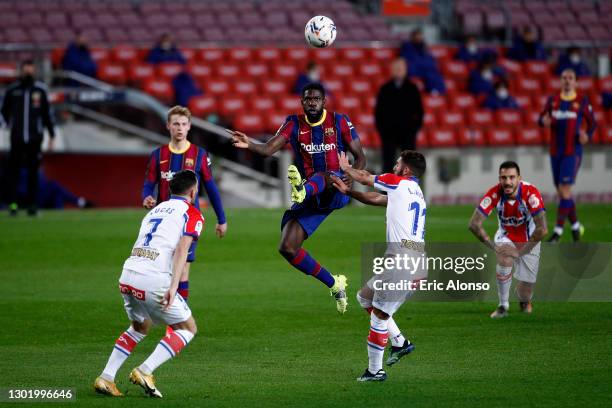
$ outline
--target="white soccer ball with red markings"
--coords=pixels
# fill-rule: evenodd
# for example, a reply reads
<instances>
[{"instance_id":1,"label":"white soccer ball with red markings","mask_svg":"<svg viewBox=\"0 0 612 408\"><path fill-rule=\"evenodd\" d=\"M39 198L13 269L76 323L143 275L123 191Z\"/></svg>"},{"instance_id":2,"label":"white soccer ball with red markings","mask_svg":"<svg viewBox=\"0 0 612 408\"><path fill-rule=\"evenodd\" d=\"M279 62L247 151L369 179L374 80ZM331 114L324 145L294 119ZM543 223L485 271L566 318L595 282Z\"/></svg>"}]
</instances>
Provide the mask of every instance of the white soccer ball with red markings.
<instances>
[{"instance_id":1,"label":"white soccer ball with red markings","mask_svg":"<svg viewBox=\"0 0 612 408\"><path fill-rule=\"evenodd\" d=\"M315 16L308 21L305 28L305 37L308 44L313 47L318 48L322 48L330 46L334 41L336 37L336 27L333 21L329 18L325 16Z\"/></svg>"}]
</instances>

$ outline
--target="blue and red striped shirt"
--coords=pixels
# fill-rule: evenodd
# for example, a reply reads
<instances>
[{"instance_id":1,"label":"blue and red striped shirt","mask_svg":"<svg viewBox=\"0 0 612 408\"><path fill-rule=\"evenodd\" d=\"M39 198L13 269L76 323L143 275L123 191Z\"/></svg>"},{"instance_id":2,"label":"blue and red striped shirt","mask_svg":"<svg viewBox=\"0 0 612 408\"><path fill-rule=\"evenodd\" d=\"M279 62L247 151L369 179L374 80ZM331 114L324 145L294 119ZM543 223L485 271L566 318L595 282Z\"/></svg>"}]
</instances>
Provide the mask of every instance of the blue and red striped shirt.
<instances>
[{"instance_id":1,"label":"blue and red striped shirt","mask_svg":"<svg viewBox=\"0 0 612 408\"><path fill-rule=\"evenodd\" d=\"M359 138L355 129L347 115L324 110L321 119L315 123L310 123L304 114L288 116L285 122L277 132L285 138L286 142L290 144L294 152L296 165L303 176L309 179L315 172L340 172L338 153L347 151L347 145Z\"/></svg>"},{"instance_id":2,"label":"blue and red striped shirt","mask_svg":"<svg viewBox=\"0 0 612 408\"><path fill-rule=\"evenodd\" d=\"M145 178L142 195L143 199L148 196L154 196L155 189L157 186L157 203L169 200L170 196L169 182L175 173L182 170L190 170L195 172L198 180L198 186L203 185L216 214L219 224L224 224L226 221L223 207L219 192L214 180L210 167L210 159L205 149L194 144L189 143L187 148L183 151L172 151L169 145L165 145L158 148L152 152L146 169ZM198 200L193 204L199 209Z\"/></svg>"},{"instance_id":3,"label":"blue and red striped shirt","mask_svg":"<svg viewBox=\"0 0 612 408\"><path fill-rule=\"evenodd\" d=\"M540 116L539 122L542 127L542 120L543 116L548 113L551 119L550 154L556 156L568 156L578 154L582 154L582 146L579 141L579 132L583 124L590 140L596 128L596 122L593 114L592 107L586 95L578 93L571 99L564 98L559 94L549 97L543 111Z\"/></svg>"}]
</instances>

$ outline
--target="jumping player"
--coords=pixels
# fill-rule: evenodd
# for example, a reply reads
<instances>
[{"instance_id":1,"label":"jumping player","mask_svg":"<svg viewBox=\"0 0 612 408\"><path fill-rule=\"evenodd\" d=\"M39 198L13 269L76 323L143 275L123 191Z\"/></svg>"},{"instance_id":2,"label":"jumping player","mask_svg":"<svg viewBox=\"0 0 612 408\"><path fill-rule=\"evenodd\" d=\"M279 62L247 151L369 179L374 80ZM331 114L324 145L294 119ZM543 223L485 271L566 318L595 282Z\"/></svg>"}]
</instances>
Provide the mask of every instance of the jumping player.
<instances>
[{"instance_id":1,"label":"jumping player","mask_svg":"<svg viewBox=\"0 0 612 408\"><path fill-rule=\"evenodd\" d=\"M155 323L163 323L172 327L173 331L162 338L155 350L141 365L133 369L129 376L130 381L141 386L150 397L162 398L162 394L156 387L152 372L159 366L179 353L193 338L197 332L196 324L189 307L178 291L179 280L185 265L189 249L194 241L198 240L203 228L204 220L199 210L191 204L197 196L197 178L194 172L186 170L177 172L168 184L172 195L169 200L163 202L149 212L142 221L140 231L129 258L125 261L119 283L125 309L132 325L116 340L114 348L102 373L95 381L94 388L98 393L119 397L124 395L116 388L115 375L139 342L141 342Z\"/></svg>"},{"instance_id":2,"label":"jumping player","mask_svg":"<svg viewBox=\"0 0 612 408\"><path fill-rule=\"evenodd\" d=\"M469 224L470 231L488 247L496 252L497 258L496 270L499 302L497 309L489 316L493 318L502 318L507 316L509 308L509 294L512 277L512 268L515 267L514 276L518 281L517 292L520 303L520 311L527 313L532 313L531 299L539 268L540 242L547 233L547 228L544 204L540 193L536 187L526 182L522 181L518 164L512 161L506 161L501 164L499 170L499 183L488 190L475 210ZM492 242L482 225L484 221L495 208L499 219L499 227Z\"/></svg>"},{"instance_id":3,"label":"jumping player","mask_svg":"<svg viewBox=\"0 0 612 408\"><path fill-rule=\"evenodd\" d=\"M289 143L294 151L296 165L289 166L288 173L294 205L284 213L281 223L281 239L279 252L292 266L306 274L314 277L330 288L335 299L338 312L343 314L347 309L346 292L346 277L342 275L333 275L302 248L303 242L312 235L330 213L345 206L349 201L349 197L332 186L331 174L341 175L337 153L350 151L355 158L355 169L364 169L366 160L356 131L346 115L325 110L326 99L324 87L318 83L311 83L303 88L301 100L304 114L288 116L285 122L273 137L265 143L258 143L242 132L230 130L234 147L247 149L265 156L270 156Z\"/></svg>"},{"instance_id":4,"label":"jumping player","mask_svg":"<svg viewBox=\"0 0 612 408\"><path fill-rule=\"evenodd\" d=\"M578 220L576 209L571 190L576 178L581 162L583 145L589 142L596 128L596 124L591 105L586 94L577 91L576 73L571 69L564 69L561 74L561 92L556 95L549 97L539 120L540 126L551 128L550 147L551 164L554 182L558 193L559 201L556 224L552 234L548 240L550 242L558 242L563 232L566 217L570 220L573 240L578 241L584 232L584 227Z\"/></svg>"},{"instance_id":5,"label":"jumping player","mask_svg":"<svg viewBox=\"0 0 612 408\"><path fill-rule=\"evenodd\" d=\"M166 126L170 134L170 143L154 150L150 157L146 172L142 195L144 208L150 209L159 203L169 199L169 181L176 172L183 170L191 170L196 173L198 180L198 186L203 185L217 217L216 234L219 238L223 238L227 230L227 225L221 198L210 168L210 160L205 149L189 142L187 138L191 125L191 113L186 107L176 106L168 110ZM179 292L184 299L188 300L189 290L189 277L190 265L195 259L197 241L194 241L189 253L179 284ZM195 207L199 209L199 203L196 195ZM157 186L157 198L154 198L154 191Z\"/></svg>"},{"instance_id":6,"label":"jumping player","mask_svg":"<svg viewBox=\"0 0 612 408\"><path fill-rule=\"evenodd\" d=\"M356 170L351 167L345 154L340 153L340 167L352 179L362 184L374 187L387 193L351 191L339 178L333 177L334 185L341 191L366 204L386 207L387 249L385 255L392 258L398 255L422 257L424 250L426 203L418 183L426 168L425 156L415 151L403 150L391 173L375 176L364 170ZM398 362L400 358L412 352L416 346L403 336L393 318L394 314L413 292L409 289L393 291L381 289L379 283L415 282L426 277L426 268L422 268L418 271L392 270L372 277L358 293L357 300L370 316L370 329L367 341L369 364L367 370L356 380L361 381L384 381L388 374L382 369L384 350L390 337L392 345L391 353L386 363L390 366Z\"/></svg>"}]
</instances>

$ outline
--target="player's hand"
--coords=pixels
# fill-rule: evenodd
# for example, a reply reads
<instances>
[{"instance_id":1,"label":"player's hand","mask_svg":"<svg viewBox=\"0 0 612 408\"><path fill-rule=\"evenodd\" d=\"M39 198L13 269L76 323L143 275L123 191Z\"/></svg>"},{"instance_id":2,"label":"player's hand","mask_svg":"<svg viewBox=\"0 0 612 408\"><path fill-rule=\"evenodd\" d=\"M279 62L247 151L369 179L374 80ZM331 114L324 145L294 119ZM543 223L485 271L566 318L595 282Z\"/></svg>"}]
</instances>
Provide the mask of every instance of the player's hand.
<instances>
[{"instance_id":1,"label":"player's hand","mask_svg":"<svg viewBox=\"0 0 612 408\"><path fill-rule=\"evenodd\" d=\"M169 309L169 308L172 304L174 300L177 290L176 288L169 288L165 293L161 302L163 306L163 310L165 311Z\"/></svg>"},{"instance_id":2,"label":"player's hand","mask_svg":"<svg viewBox=\"0 0 612 408\"><path fill-rule=\"evenodd\" d=\"M579 135L579 140L580 144L584 145L584 144L588 143L589 139L587 132L584 130L580 130Z\"/></svg>"},{"instance_id":3,"label":"player's hand","mask_svg":"<svg viewBox=\"0 0 612 408\"><path fill-rule=\"evenodd\" d=\"M241 132L233 130L227 129L225 130L232 135L232 143L234 147L239 148L245 149L248 148L249 144L249 139L247 135Z\"/></svg>"},{"instance_id":4,"label":"player's hand","mask_svg":"<svg viewBox=\"0 0 612 408\"><path fill-rule=\"evenodd\" d=\"M340 152L338 155L339 160L339 164L340 168L344 171L349 168L353 168L352 167L349 162L348 157L345 152Z\"/></svg>"},{"instance_id":5,"label":"player's hand","mask_svg":"<svg viewBox=\"0 0 612 408\"><path fill-rule=\"evenodd\" d=\"M519 257L520 256L519 251L515 246L506 244L504 245L500 245L496 246L496 251L498 255L498 256L515 258L515 259Z\"/></svg>"},{"instance_id":6,"label":"player's hand","mask_svg":"<svg viewBox=\"0 0 612 408\"><path fill-rule=\"evenodd\" d=\"M342 193L347 195L350 190L349 186L346 185L342 179L334 175L331 175L332 183L332 185Z\"/></svg>"},{"instance_id":7,"label":"player's hand","mask_svg":"<svg viewBox=\"0 0 612 408\"><path fill-rule=\"evenodd\" d=\"M155 199L151 196L147 196L143 201L143 207L149 209L155 207L156 203L156 199Z\"/></svg>"},{"instance_id":8,"label":"player's hand","mask_svg":"<svg viewBox=\"0 0 612 408\"><path fill-rule=\"evenodd\" d=\"M227 223L223 223L225 224L216 224L215 231L218 238L222 238L226 235L227 229Z\"/></svg>"},{"instance_id":9,"label":"player's hand","mask_svg":"<svg viewBox=\"0 0 612 408\"><path fill-rule=\"evenodd\" d=\"M546 127L549 127L551 124L551 118L549 113L548 112L543 115L541 120L542 124Z\"/></svg>"},{"instance_id":10,"label":"player's hand","mask_svg":"<svg viewBox=\"0 0 612 408\"><path fill-rule=\"evenodd\" d=\"M344 183L348 188L349 190L352 189L353 179L351 178L346 174L341 178Z\"/></svg>"}]
</instances>

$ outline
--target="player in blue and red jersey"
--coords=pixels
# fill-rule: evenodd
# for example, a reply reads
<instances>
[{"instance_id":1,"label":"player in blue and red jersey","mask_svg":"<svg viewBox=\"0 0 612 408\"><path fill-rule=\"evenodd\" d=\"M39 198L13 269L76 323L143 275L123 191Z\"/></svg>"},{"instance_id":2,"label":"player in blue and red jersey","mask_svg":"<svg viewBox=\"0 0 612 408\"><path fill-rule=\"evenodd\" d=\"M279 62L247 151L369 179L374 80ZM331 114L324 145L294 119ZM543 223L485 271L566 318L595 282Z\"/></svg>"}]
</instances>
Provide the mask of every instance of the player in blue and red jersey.
<instances>
[{"instance_id":1,"label":"player in blue and red jersey","mask_svg":"<svg viewBox=\"0 0 612 408\"><path fill-rule=\"evenodd\" d=\"M344 176L339 166L338 153L348 151L352 153L355 159L354 168L363 170L366 161L357 132L346 115L325 110L325 90L321 84L313 83L305 86L302 91L302 106L305 114L289 115L274 137L264 143L258 143L240 131L231 131L234 147L244 148L268 157L283 148L286 144L290 144L295 155L295 165L289 167L289 179L292 186L292 200L294 204L284 215L281 222L281 238L279 252L292 266L306 274L313 276L329 287L336 300L338 313L346 312L346 277L342 275L333 275L308 254L302 247L304 241L313 234L326 217L335 210L344 207L349 201L349 197L336 189L332 184L331 175Z\"/></svg>"},{"instance_id":2,"label":"player in blue and red jersey","mask_svg":"<svg viewBox=\"0 0 612 408\"><path fill-rule=\"evenodd\" d=\"M576 73L571 69L565 69L561 74L561 92L548 98L546 105L540 116L539 122L540 126L550 127L551 131L550 142L550 151L552 170L554 181L559 197L559 205L557 215L557 221L552 235L547 241L552 242L558 242L563 232L563 228L566 218L570 218L573 240L578 241L584 232L584 228L578 220L574 201L571 192L572 186L575 182L582 158L582 146L590 141L595 130L596 124L591 105L586 95L576 90L577 86Z\"/></svg>"},{"instance_id":3,"label":"player in blue and red jersey","mask_svg":"<svg viewBox=\"0 0 612 408\"><path fill-rule=\"evenodd\" d=\"M144 208L150 209L170 198L169 181L176 172L183 170L190 170L195 172L198 179L198 187L203 185L209 199L214 209L218 221L215 229L218 237L222 238L227 230L227 224L222 203L219 192L212 175L209 156L205 149L189 142L187 136L191 126L191 113L186 107L176 106L169 110L167 117L167 128L170 134L170 143L153 150L146 171L142 195ZM196 240L190 249L185 267L179 285L179 292L184 299L188 300L189 290L189 277L190 263L195 260ZM199 203L197 198L194 204L199 210ZM157 186L157 198L153 197Z\"/></svg>"}]
</instances>

